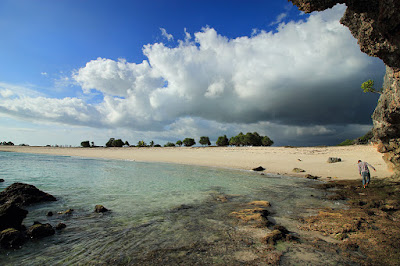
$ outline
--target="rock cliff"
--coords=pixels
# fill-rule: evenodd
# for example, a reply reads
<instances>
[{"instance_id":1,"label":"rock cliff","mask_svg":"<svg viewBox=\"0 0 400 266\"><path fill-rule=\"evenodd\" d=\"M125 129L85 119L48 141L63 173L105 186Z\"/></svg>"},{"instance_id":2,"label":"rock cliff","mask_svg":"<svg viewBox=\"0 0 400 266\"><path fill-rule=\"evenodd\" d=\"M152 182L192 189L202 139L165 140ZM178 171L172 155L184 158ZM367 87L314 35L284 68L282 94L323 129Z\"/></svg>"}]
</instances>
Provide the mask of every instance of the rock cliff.
<instances>
[{"instance_id":1,"label":"rock cliff","mask_svg":"<svg viewBox=\"0 0 400 266\"><path fill-rule=\"evenodd\" d=\"M339 3L346 4L347 9L340 22L344 25L347 26L352 34L358 41L361 51L371 56L378 57L386 64L386 74L384 80L383 92L379 100L373 116L374 129L373 130L375 139L379 142L378 150L384 154L384 158L389 167L393 169L396 175L400 177L400 0L289 0L301 10L307 13L315 11L321 11L330 8Z\"/></svg>"}]
</instances>

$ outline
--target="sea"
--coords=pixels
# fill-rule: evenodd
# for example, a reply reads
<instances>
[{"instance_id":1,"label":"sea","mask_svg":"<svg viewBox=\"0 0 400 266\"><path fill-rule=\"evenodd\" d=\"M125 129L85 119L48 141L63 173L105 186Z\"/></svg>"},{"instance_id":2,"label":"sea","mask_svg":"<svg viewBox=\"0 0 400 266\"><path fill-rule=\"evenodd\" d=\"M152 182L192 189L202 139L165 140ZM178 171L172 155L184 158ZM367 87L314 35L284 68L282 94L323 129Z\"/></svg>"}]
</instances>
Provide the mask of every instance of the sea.
<instances>
[{"instance_id":1,"label":"sea","mask_svg":"<svg viewBox=\"0 0 400 266\"><path fill-rule=\"evenodd\" d=\"M36 221L54 226L63 221L67 227L52 236L36 240L29 240L19 250L0 250L0 265L213 265L227 265L264 264L267 250L263 245L261 233L271 229L255 229L242 224L231 213L246 207L249 201L267 201L271 203L269 220L283 225L292 231L296 230L299 218L314 215L320 208L335 208L344 203L325 200L326 193L313 187L318 181L286 176L268 174L262 175L258 172L162 163L154 163L61 156L0 152L0 177L6 181L0 184L0 191L15 182L28 183L56 197L58 201L36 204L25 208L30 212L23 222L27 228ZM304 254L310 253L314 265L340 261L337 257L302 248L302 255L296 256L296 249L292 246L281 247L282 255L281 263L310 263ZM94 209L99 203L111 211L104 213L95 213ZM72 214L57 214L72 208ZM56 215L46 216L50 210Z\"/></svg>"}]
</instances>

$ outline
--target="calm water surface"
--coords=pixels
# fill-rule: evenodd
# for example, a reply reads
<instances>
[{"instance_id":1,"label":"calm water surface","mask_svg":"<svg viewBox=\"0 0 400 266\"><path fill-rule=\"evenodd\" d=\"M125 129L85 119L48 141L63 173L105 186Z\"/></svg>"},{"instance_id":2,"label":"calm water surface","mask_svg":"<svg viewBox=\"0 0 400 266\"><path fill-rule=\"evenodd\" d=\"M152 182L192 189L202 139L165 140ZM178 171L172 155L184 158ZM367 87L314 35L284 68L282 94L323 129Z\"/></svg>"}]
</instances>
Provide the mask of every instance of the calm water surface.
<instances>
[{"instance_id":1,"label":"calm water surface","mask_svg":"<svg viewBox=\"0 0 400 266\"><path fill-rule=\"evenodd\" d=\"M327 206L332 203L321 200L322 193L308 186L312 181L304 179L270 175L261 176L258 173L201 167L158 163L144 163L125 161L93 159L72 157L0 152L0 177L7 181L0 184L0 191L15 182L29 183L55 196L58 200L54 202L35 205L26 208L29 213L23 224L30 226L35 221L55 225L59 222L64 222L68 227L52 236L40 240L27 242L22 249L14 251L0 250L0 260L2 265L57 265L80 264L153 264L158 261L174 264L198 263L229 264L240 264L236 254L246 246L242 243L232 241L237 228L228 221L233 219L228 214L248 202L254 200L266 200L271 202L275 220L288 221L300 216L309 215L310 209ZM60 212L71 208L75 210L72 216L58 215L46 217L47 211ZM93 211L96 204L101 204L110 209L111 213L95 214ZM229 203L224 204L215 200L218 195L223 195L229 198ZM322 255L321 262L326 259Z\"/></svg>"}]
</instances>

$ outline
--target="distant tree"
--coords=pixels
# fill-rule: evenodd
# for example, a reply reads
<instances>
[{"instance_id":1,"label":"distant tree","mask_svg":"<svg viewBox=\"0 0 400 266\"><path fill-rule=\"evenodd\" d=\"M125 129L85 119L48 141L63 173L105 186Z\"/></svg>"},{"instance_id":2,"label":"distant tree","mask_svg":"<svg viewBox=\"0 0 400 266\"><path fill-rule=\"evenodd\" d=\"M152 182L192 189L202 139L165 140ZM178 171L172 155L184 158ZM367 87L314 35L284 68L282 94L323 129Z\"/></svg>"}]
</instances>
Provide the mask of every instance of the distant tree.
<instances>
[{"instance_id":1,"label":"distant tree","mask_svg":"<svg viewBox=\"0 0 400 266\"><path fill-rule=\"evenodd\" d=\"M145 141L142 140L138 142L137 146L140 147L146 147L147 145Z\"/></svg>"},{"instance_id":2,"label":"distant tree","mask_svg":"<svg viewBox=\"0 0 400 266\"><path fill-rule=\"evenodd\" d=\"M166 147L175 147L175 144L170 142L168 142L163 146Z\"/></svg>"},{"instance_id":3,"label":"distant tree","mask_svg":"<svg viewBox=\"0 0 400 266\"><path fill-rule=\"evenodd\" d=\"M262 146L269 146L273 145L274 142L267 136L265 136L263 137L261 143L262 141Z\"/></svg>"},{"instance_id":4,"label":"distant tree","mask_svg":"<svg viewBox=\"0 0 400 266\"><path fill-rule=\"evenodd\" d=\"M241 131L237 136L232 137L229 141L229 145L237 146L241 146L245 145L244 142L244 135Z\"/></svg>"},{"instance_id":5,"label":"distant tree","mask_svg":"<svg viewBox=\"0 0 400 266\"><path fill-rule=\"evenodd\" d=\"M218 139L216 143L217 146L227 146L229 145L229 141L227 137L226 136L225 134L224 136L222 136L218 137Z\"/></svg>"},{"instance_id":6,"label":"distant tree","mask_svg":"<svg viewBox=\"0 0 400 266\"><path fill-rule=\"evenodd\" d=\"M82 141L81 144L82 147L90 147L90 142L88 141Z\"/></svg>"},{"instance_id":7,"label":"distant tree","mask_svg":"<svg viewBox=\"0 0 400 266\"><path fill-rule=\"evenodd\" d=\"M123 147L124 143L121 139L118 139L114 141L113 144L114 147Z\"/></svg>"},{"instance_id":8,"label":"distant tree","mask_svg":"<svg viewBox=\"0 0 400 266\"><path fill-rule=\"evenodd\" d=\"M198 142L202 145L211 145L211 143L209 139L210 138L206 136L202 136L201 138L200 136L200 141Z\"/></svg>"},{"instance_id":9,"label":"distant tree","mask_svg":"<svg viewBox=\"0 0 400 266\"><path fill-rule=\"evenodd\" d=\"M92 140L91 145L93 147L95 147L94 142Z\"/></svg>"},{"instance_id":10,"label":"distant tree","mask_svg":"<svg viewBox=\"0 0 400 266\"><path fill-rule=\"evenodd\" d=\"M108 142L106 143L106 147L122 147L124 144L124 142L120 139L110 138Z\"/></svg>"},{"instance_id":11,"label":"distant tree","mask_svg":"<svg viewBox=\"0 0 400 266\"><path fill-rule=\"evenodd\" d=\"M108 147L114 147L113 144L115 140L114 138L110 138L108 142L105 144L107 148Z\"/></svg>"},{"instance_id":12,"label":"distant tree","mask_svg":"<svg viewBox=\"0 0 400 266\"><path fill-rule=\"evenodd\" d=\"M154 145L154 141L150 141L149 145L151 146L149 147L153 147Z\"/></svg>"},{"instance_id":13,"label":"distant tree","mask_svg":"<svg viewBox=\"0 0 400 266\"><path fill-rule=\"evenodd\" d=\"M185 138L183 141L183 145L187 147L188 147L192 146L196 144L195 140L192 138Z\"/></svg>"},{"instance_id":14,"label":"distant tree","mask_svg":"<svg viewBox=\"0 0 400 266\"><path fill-rule=\"evenodd\" d=\"M362 88L364 93L370 92L375 93L382 94L383 89L381 88L377 90L374 87L374 81L370 79L369 80L364 82L363 84L362 82L361 88Z\"/></svg>"},{"instance_id":15,"label":"distant tree","mask_svg":"<svg viewBox=\"0 0 400 266\"><path fill-rule=\"evenodd\" d=\"M125 141L124 145L129 146L130 146L129 142L127 141Z\"/></svg>"},{"instance_id":16,"label":"distant tree","mask_svg":"<svg viewBox=\"0 0 400 266\"><path fill-rule=\"evenodd\" d=\"M182 146L183 142L180 140L179 140L175 143L179 146Z\"/></svg>"},{"instance_id":17,"label":"distant tree","mask_svg":"<svg viewBox=\"0 0 400 266\"><path fill-rule=\"evenodd\" d=\"M249 132L245 135L241 132L236 136L232 137L229 141L229 145L238 146L270 146L274 143L273 142L268 136L262 136L260 135L256 132L253 133Z\"/></svg>"},{"instance_id":18,"label":"distant tree","mask_svg":"<svg viewBox=\"0 0 400 266\"><path fill-rule=\"evenodd\" d=\"M161 147L161 145L159 144L155 144L154 147Z\"/></svg>"}]
</instances>

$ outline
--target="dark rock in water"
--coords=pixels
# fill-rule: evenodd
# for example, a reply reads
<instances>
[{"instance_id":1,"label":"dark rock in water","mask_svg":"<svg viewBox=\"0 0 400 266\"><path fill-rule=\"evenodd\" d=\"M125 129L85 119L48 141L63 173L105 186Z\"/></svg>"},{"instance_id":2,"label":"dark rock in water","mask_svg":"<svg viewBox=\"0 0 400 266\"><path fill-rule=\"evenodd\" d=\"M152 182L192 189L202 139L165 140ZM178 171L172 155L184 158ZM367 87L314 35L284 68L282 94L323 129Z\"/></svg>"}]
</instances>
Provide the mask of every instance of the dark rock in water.
<instances>
[{"instance_id":1,"label":"dark rock in water","mask_svg":"<svg viewBox=\"0 0 400 266\"><path fill-rule=\"evenodd\" d=\"M95 212L98 213L102 213L110 211L102 205L96 205L95 208Z\"/></svg>"},{"instance_id":2,"label":"dark rock in water","mask_svg":"<svg viewBox=\"0 0 400 266\"><path fill-rule=\"evenodd\" d=\"M332 163L341 162L341 158L331 157L329 157L327 161L328 163Z\"/></svg>"},{"instance_id":3,"label":"dark rock in water","mask_svg":"<svg viewBox=\"0 0 400 266\"><path fill-rule=\"evenodd\" d=\"M26 240L26 239L25 235L21 232L13 228L9 228L0 232L0 245L2 248L9 249L17 249L21 247L22 245Z\"/></svg>"},{"instance_id":4,"label":"dark rock in water","mask_svg":"<svg viewBox=\"0 0 400 266\"><path fill-rule=\"evenodd\" d=\"M0 230L11 228L19 229L21 226L23 220L26 216L28 212L28 211L22 209L16 205L11 203L7 203L0 206Z\"/></svg>"},{"instance_id":5,"label":"dark rock in water","mask_svg":"<svg viewBox=\"0 0 400 266\"><path fill-rule=\"evenodd\" d=\"M0 178L0 182L4 182L5 180Z\"/></svg>"},{"instance_id":6,"label":"dark rock in water","mask_svg":"<svg viewBox=\"0 0 400 266\"><path fill-rule=\"evenodd\" d=\"M56 229L57 230L61 230L67 227L66 226L64 223L61 222L57 224Z\"/></svg>"},{"instance_id":7,"label":"dark rock in water","mask_svg":"<svg viewBox=\"0 0 400 266\"><path fill-rule=\"evenodd\" d=\"M53 212L51 211L50 211L45 215L49 217L53 216Z\"/></svg>"},{"instance_id":8,"label":"dark rock in water","mask_svg":"<svg viewBox=\"0 0 400 266\"><path fill-rule=\"evenodd\" d=\"M24 206L29 205L35 203L46 201L56 201L55 197L38 189L32 185L21 183L14 183L5 189L4 191L0 192L0 204L3 204L7 202L13 203L20 206Z\"/></svg>"},{"instance_id":9,"label":"dark rock in water","mask_svg":"<svg viewBox=\"0 0 400 266\"><path fill-rule=\"evenodd\" d=\"M72 214L74 210L73 209L69 209L67 210L62 212L58 212L58 214L62 214L71 215Z\"/></svg>"},{"instance_id":10,"label":"dark rock in water","mask_svg":"<svg viewBox=\"0 0 400 266\"><path fill-rule=\"evenodd\" d=\"M315 179L321 178L319 176L315 176L308 174L307 175L306 173L305 178L310 179L317 180Z\"/></svg>"},{"instance_id":11,"label":"dark rock in water","mask_svg":"<svg viewBox=\"0 0 400 266\"><path fill-rule=\"evenodd\" d=\"M27 234L30 238L35 239L44 238L42 237L50 236L55 234L55 231L51 225L47 223L48 224L35 224L30 227L27 232Z\"/></svg>"},{"instance_id":12,"label":"dark rock in water","mask_svg":"<svg viewBox=\"0 0 400 266\"><path fill-rule=\"evenodd\" d=\"M254 171L263 171L266 169L261 166L260 166L256 168L251 169Z\"/></svg>"},{"instance_id":13,"label":"dark rock in water","mask_svg":"<svg viewBox=\"0 0 400 266\"><path fill-rule=\"evenodd\" d=\"M296 173L305 172L305 170L298 168L294 168L292 171Z\"/></svg>"},{"instance_id":14,"label":"dark rock in water","mask_svg":"<svg viewBox=\"0 0 400 266\"><path fill-rule=\"evenodd\" d=\"M274 245L280 240L285 241L289 241L298 240L298 238L290 233L284 226L279 225L275 225L272 232L266 235L268 236L264 237L264 242L269 245Z\"/></svg>"}]
</instances>

